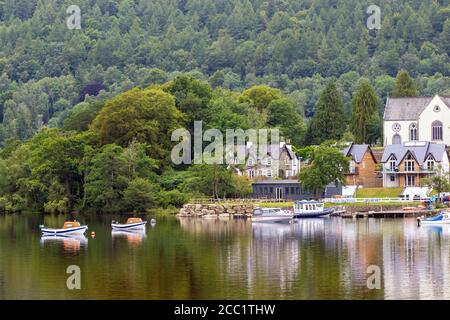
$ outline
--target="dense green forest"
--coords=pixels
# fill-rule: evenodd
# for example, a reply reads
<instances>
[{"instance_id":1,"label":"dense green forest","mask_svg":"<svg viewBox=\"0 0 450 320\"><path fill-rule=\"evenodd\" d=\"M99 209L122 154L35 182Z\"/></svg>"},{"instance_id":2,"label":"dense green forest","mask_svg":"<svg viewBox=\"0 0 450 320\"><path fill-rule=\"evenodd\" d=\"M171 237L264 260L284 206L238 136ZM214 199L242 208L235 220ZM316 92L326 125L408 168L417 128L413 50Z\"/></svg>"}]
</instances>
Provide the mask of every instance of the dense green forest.
<instances>
[{"instance_id":1,"label":"dense green forest","mask_svg":"<svg viewBox=\"0 0 450 320\"><path fill-rule=\"evenodd\" d=\"M386 95L392 90L394 78L399 69L405 69L414 77L419 94L428 95L436 93L450 94L450 0L398 0L394 1L314 0L76 0L81 10L81 30L69 30L66 25L66 9L75 2L68 0L1 0L0 7L0 144L10 138L28 139L42 126L60 127L71 109L84 99L85 94L98 95L100 99L111 97L137 86L145 87L151 84L161 84L172 79L180 73L189 73L200 79L207 80L214 88L218 86L233 90L242 90L256 84L266 84L280 89L291 97L299 114L312 117L321 90L331 77L337 78L337 83L343 95L346 117L351 118L351 95L359 78L364 77L370 80L380 98L378 107L381 112ZM371 3L381 6L382 21L381 30L368 30L366 26L367 8Z\"/></svg>"},{"instance_id":2,"label":"dense green forest","mask_svg":"<svg viewBox=\"0 0 450 320\"><path fill-rule=\"evenodd\" d=\"M277 127L297 147L320 143L329 139L353 139L358 142L378 143L381 135L381 117L386 96L411 92L419 95L450 94L450 0L398 0L394 1L350 0L78 0L0 0L0 161L0 209L62 211L77 209L111 211L178 206L193 196L245 196L250 192L248 181L221 166L173 167L169 160L171 131L178 127L191 127L194 120L203 120L206 126L220 129ZM382 25L378 31L366 28L367 7L373 4L380 5ZM66 24L67 8L75 3L81 9L81 29L70 30Z\"/></svg>"}]
</instances>

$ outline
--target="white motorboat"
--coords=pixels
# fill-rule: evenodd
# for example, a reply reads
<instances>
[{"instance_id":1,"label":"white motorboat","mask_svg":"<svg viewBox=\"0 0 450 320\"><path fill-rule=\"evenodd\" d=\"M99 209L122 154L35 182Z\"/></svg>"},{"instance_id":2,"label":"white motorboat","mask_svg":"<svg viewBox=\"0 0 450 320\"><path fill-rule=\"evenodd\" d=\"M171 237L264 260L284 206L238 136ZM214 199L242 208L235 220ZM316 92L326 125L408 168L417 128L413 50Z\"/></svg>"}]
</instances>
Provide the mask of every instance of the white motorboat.
<instances>
[{"instance_id":1,"label":"white motorboat","mask_svg":"<svg viewBox=\"0 0 450 320\"><path fill-rule=\"evenodd\" d=\"M144 221L140 218L128 218L127 222L124 224L120 224L114 221L113 220L111 225L114 230L141 230L145 229L147 222L148 221Z\"/></svg>"},{"instance_id":2,"label":"white motorboat","mask_svg":"<svg viewBox=\"0 0 450 320\"><path fill-rule=\"evenodd\" d=\"M59 229L47 228L45 226L41 226L41 231L43 235L83 235L86 231L88 229L88 225L82 225L77 221L66 221L63 226L63 227Z\"/></svg>"},{"instance_id":3,"label":"white motorboat","mask_svg":"<svg viewBox=\"0 0 450 320\"><path fill-rule=\"evenodd\" d=\"M323 202L317 201L297 201L294 205L294 216L296 219L303 218L314 218L326 216L334 212L334 208L325 208Z\"/></svg>"},{"instance_id":4,"label":"white motorboat","mask_svg":"<svg viewBox=\"0 0 450 320\"><path fill-rule=\"evenodd\" d=\"M450 212L446 211L441 211L438 215L431 217L427 218L422 216L418 218L418 223L421 225L433 225L446 224L450 224Z\"/></svg>"},{"instance_id":5,"label":"white motorboat","mask_svg":"<svg viewBox=\"0 0 450 320\"><path fill-rule=\"evenodd\" d=\"M293 212L289 210L284 210L280 208L255 208L253 212L252 221L253 222L276 222L291 221L293 218Z\"/></svg>"}]
</instances>

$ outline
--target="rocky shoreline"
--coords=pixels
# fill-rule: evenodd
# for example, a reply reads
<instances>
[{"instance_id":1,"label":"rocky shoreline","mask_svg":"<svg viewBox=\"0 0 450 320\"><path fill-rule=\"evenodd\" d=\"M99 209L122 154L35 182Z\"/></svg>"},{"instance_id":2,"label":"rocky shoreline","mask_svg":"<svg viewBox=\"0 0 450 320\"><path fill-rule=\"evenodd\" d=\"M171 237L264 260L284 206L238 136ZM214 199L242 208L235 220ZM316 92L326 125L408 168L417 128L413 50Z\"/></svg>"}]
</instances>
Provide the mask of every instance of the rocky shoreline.
<instances>
[{"instance_id":1,"label":"rocky shoreline","mask_svg":"<svg viewBox=\"0 0 450 320\"><path fill-rule=\"evenodd\" d=\"M180 217L223 217L246 216L252 216L255 205L251 204L185 204L180 210L177 216Z\"/></svg>"}]
</instances>

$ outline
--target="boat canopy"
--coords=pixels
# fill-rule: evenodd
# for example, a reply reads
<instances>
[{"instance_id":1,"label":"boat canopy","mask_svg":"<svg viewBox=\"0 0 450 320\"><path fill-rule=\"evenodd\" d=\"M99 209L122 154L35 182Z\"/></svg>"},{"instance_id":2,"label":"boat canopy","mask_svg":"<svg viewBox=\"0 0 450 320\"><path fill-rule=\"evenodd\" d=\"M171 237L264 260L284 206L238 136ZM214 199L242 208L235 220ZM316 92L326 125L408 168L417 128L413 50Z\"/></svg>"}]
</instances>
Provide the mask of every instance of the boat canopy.
<instances>
[{"instance_id":1,"label":"boat canopy","mask_svg":"<svg viewBox=\"0 0 450 320\"><path fill-rule=\"evenodd\" d=\"M298 211L322 211L324 207L324 203L323 202L315 201L299 201L295 203L295 210Z\"/></svg>"},{"instance_id":2,"label":"boat canopy","mask_svg":"<svg viewBox=\"0 0 450 320\"><path fill-rule=\"evenodd\" d=\"M65 223L64 221L63 229L73 228L76 227L80 227L80 223L77 221L66 221Z\"/></svg>"},{"instance_id":3,"label":"boat canopy","mask_svg":"<svg viewBox=\"0 0 450 320\"><path fill-rule=\"evenodd\" d=\"M128 224L140 223L143 222L141 218L128 218L127 223Z\"/></svg>"}]
</instances>

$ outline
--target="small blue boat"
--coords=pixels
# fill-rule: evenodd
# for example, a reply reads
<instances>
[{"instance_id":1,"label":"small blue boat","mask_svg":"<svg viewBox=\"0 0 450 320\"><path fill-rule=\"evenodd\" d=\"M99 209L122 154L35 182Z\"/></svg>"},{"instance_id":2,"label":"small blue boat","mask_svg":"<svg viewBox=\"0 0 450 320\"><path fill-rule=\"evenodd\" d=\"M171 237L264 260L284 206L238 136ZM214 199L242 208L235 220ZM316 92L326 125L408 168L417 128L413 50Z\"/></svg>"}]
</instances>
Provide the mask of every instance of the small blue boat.
<instances>
[{"instance_id":1,"label":"small blue boat","mask_svg":"<svg viewBox=\"0 0 450 320\"><path fill-rule=\"evenodd\" d=\"M443 224L450 224L450 213L446 211L441 211L438 215L431 217L427 218L423 217L418 218L419 225L420 224L430 225Z\"/></svg>"},{"instance_id":2,"label":"small blue boat","mask_svg":"<svg viewBox=\"0 0 450 320\"><path fill-rule=\"evenodd\" d=\"M297 201L294 205L294 219L305 218L312 218L323 217L329 215L334 212L335 208L325 208L323 202L317 201Z\"/></svg>"}]
</instances>

